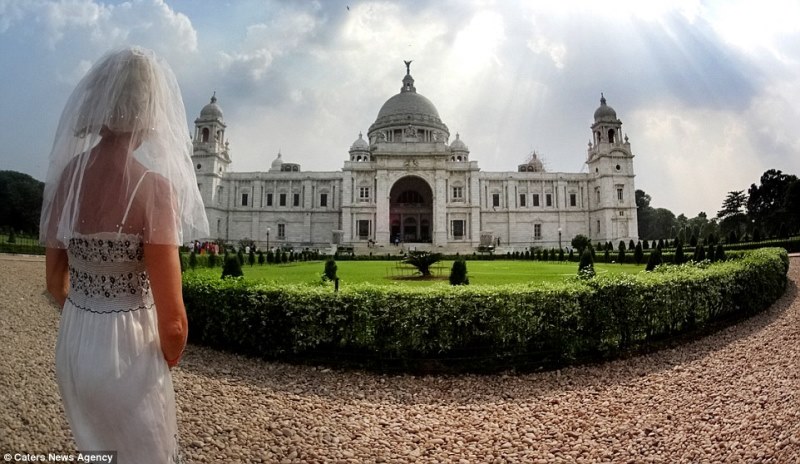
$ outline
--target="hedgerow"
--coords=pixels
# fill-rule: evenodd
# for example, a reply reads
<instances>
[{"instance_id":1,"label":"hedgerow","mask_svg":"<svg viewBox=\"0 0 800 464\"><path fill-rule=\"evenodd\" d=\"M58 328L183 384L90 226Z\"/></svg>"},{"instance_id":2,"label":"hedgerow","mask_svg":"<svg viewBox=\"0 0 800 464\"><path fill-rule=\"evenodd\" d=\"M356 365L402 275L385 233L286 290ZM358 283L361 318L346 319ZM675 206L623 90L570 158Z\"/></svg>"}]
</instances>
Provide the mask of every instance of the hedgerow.
<instances>
[{"instance_id":1,"label":"hedgerow","mask_svg":"<svg viewBox=\"0 0 800 464\"><path fill-rule=\"evenodd\" d=\"M437 286L421 288L403 286L345 285L336 293L330 285L283 285L204 277L193 273L184 277L184 298L189 316L190 342L269 359L299 360L377 368L422 369L434 362L435 370L480 370L537 365L559 366L579 360L611 358L623 352L658 343L674 335L700 330L724 318L748 316L766 308L785 291L789 257L783 249L762 249L744 253L740 258L722 262L658 267L655 272L603 275L590 279L574 278L559 284L484 286Z\"/></svg>"}]
</instances>

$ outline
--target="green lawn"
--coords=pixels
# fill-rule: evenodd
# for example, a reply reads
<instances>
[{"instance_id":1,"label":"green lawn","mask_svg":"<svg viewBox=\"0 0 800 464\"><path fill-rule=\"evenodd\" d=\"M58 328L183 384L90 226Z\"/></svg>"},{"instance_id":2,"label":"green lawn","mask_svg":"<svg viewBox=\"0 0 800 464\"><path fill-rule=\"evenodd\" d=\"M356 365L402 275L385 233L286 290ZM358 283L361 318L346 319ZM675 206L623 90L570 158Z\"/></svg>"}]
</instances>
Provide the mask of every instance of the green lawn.
<instances>
[{"instance_id":1,"label":"green lawn","mask_svg":"<svg viewBox=\"0 0 800 464\"><path fill-rule=\"evenodd\" d=\"M537 282L557 282L577 274L578 263L565 263L526 261L496 260L494 261L467 261L467 270L471 285L489 285ZM446 284L453 261L445 261L438 263L434 273L440 275L439 279L428 280L410 279L414 272L407 268L398 269L397 261L337 261L338 274L341 284L365 282L384 285L401 284L426 286ZM281 283L318 283L325 264L321 261L275 265L251 266L245 264L242 269L247 280L263 280ZM635 273L643 270L645 265L596 263L595 268L598 273ZM217 267L213 269L199 268L193 272L217 276L221 275L221 268ZM395 279L402 274L407 279Z\"/></svg>"}]
</instances>

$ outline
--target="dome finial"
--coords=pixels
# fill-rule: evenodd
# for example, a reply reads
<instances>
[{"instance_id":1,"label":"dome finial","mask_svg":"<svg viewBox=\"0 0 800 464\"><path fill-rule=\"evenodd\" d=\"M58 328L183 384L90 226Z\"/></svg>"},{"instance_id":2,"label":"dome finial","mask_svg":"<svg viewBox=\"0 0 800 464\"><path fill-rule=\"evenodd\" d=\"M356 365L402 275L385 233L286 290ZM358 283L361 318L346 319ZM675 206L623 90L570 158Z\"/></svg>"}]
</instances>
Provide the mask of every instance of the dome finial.
<instances>
[{"instance_id":1,"label":"dome finial","mask_svg":"<svg viewBox=\"0 0 800 464\"><path fill-rule=\"evenodd\" d=\"M416 88L414 86L414 80L410 73L410 65L413 60L404 61L407 69L407 73L403 79L403 87L401 88L401 92L416 92Z\"/></svg>"},{"instance_id":2,"label":"dome finial","mask_svg":"<svg viewBox=\"0 0 800 464\"><path fill-rule=\"evenodd\" d=\"M606 105L606 100L604 96L603 92L601 92L601 101L600 99L601 105Z\"/></svg>"},{"instance_id":3,"label":"dome finial","mask_svg":"<svg viewBox=\"0 0 800 464\"><path fill-rule=\"evenodd\" d=\"M210 100L211 103L216 103L217 99L216 96L216 92L214 89L212 96Z\"/></svg>"}]
</instances>

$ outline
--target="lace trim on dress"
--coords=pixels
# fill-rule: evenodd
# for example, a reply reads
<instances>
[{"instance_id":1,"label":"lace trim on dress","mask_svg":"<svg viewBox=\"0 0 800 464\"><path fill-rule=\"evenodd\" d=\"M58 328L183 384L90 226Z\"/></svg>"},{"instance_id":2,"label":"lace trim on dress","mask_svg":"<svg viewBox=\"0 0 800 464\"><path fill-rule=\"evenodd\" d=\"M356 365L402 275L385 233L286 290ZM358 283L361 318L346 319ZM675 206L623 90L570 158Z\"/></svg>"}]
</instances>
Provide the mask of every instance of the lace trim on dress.
<instances>
[{"instance_id":1,"label":"lace trim on dress","mask_svg":"<svg viewBox=\"0 0 800 464\"><path fill-rule=\"evenodd\" d=\"M91 313L98 314L120 313L124 313L136 311L143 309L148 309L152 308L155 304L148 304L140 305L136 307L127 308L115 309L100 311L95 310L88 307L84 306L78 304L69 297L66 298L73 306L77 308Z\"/></svg>"}]
</instances>

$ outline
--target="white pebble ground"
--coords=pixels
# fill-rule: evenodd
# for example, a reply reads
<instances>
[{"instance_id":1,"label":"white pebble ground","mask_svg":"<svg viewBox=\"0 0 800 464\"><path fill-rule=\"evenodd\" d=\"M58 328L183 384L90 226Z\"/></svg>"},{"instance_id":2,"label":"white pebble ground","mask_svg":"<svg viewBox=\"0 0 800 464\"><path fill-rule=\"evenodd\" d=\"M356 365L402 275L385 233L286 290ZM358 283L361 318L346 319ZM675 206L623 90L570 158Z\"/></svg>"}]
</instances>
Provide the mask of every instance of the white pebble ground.
<instances>
[{"instance_id":1,"label":"white pebble ground","mask_svg":"<svg viewBox=\"0 0 800 464\"><path fill-rule=\"evenodd\" d=\"M184 455L190 463L281 462L391 462L535 463L539 462L800 463L800 258L792 258L789 286L785 296L764 313L681 347L597 366L584 366L553 372L519 375L423 377L391 376L269 363L190 345L180 367L173 371L178 401L181 439ZM54 378L54 349L59 314L45 296L43 260L0 254L0 453L75 452Z\"/></svg>"}]
</instances>

